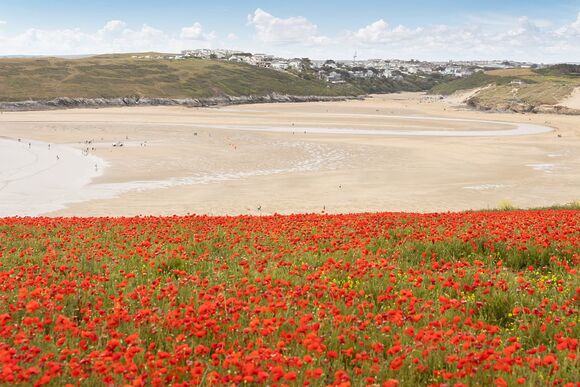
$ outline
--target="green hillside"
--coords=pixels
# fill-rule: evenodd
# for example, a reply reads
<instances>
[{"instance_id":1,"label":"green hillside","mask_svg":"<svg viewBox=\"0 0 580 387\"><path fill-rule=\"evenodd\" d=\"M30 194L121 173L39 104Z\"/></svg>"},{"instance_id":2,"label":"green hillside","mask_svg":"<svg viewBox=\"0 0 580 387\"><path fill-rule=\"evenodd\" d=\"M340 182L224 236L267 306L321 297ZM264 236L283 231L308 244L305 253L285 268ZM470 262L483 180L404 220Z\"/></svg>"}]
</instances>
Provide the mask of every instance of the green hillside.
<instances>
[{"instance_id":1,"label":"green hillside","mask_svg":"<svg viewBox=\"0 0 580 387\"><path fill-rule=\"evenodd\" d=\"M481 71L470 76L456 79L436 85L431 90L432 94L449 95L462 90L467 90L482 87L491 84L503 85L509 83L516 78L512 76L495 76Z\"/></svg>"},{"instance_id":2,"label":"green hillside","mask_svg":"<svg viewBox=\"0 0 580 387\"><path fill-rule=\"evenodd\" d=\"M305 80L287 73L231 62L194 59L182 60L132 58L132 54L96 56L79 59L39 58L0 59L0 101L47 100L59 97L88 98L144 97L157 98L196 98L220 96L265 95L272 93L295 95L356 95L364 93L356 87L349 85L330 86L317 80Z\"/></svg>"}]
</instances>

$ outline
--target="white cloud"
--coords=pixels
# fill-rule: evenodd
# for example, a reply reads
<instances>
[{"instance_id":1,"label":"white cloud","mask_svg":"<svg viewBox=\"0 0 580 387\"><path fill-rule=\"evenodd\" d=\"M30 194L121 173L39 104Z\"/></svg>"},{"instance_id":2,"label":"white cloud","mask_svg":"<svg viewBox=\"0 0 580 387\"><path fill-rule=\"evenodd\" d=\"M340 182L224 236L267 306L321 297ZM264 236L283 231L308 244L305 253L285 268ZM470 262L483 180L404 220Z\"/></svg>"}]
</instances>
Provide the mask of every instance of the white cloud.
<instances>
[{"instance_id":1,"label":"white cloud","mask_svg":"<svg viewBox=\"0 0 580 387\"><path fill-rule=\"evenodd\" d=\"M251 15L248 15L248 24L254 27L257 40L265 43L282 44L319 44L328 43L329 39L319 34L317 26L302 16L298 16L286 18L278 18L259 8Z\"/></svg>"},{"instance_id":2,"label":"white cloud","mask_svg":"<svg viewBox=\"0 0 580 387\"><path fill-rule=\"evenodd\" d=\"M383 18L353 31L347 31L342 39L343 45L347 45L366 57L389 57L431 59L437 60L456 59L509 59L550 62L565 61L580 61L580 46L577 42L580 35L580 12L576 20L559 28L549 21L532 19L525 17L470 17L465 24L453 25L430 25L414 28L399 25L392 28Z\"/></svg>"},{"instance_id":3,"label":"white cloud","mask_svg":"<svg viewBox=\"0 0 580 387\"><path fill-rule=\"evenodd\" d=\"M100 30L99 31L103 33L114 32L120 31L126 28L127 24L123 21L119 20L112 20L108 22L107 22L104 27Z\"/></svg>"},{"instance_id":4,"label":"white cloud","mask_svg":"<svg viewBox=\"0 0 580 387\"><path fill-rule=\"evenodd\" d=\"M191 41L195 40L196 47L210 48L215 37L214 33L204 33L200 24L196 23L190 27L183 28L180 35L171 34L146 24L136 29L129 28L125 22L120 20L111 20L99 29L93 32L86 32L79 29L60 29L50 30L31 28L17 35L5 36L0 33L0 55L22 54L39 55L62 54L87 54L121 52L156 51L165 52L177 52L184 49L191 48Z\"/></svg>"},{"instance_id":5,"label":"white cloud","mask_svg":"<svg viewBox=\"0 0 580 387\"><path fill-rule=\"evenodd\" d=\"M422 28L412 29L399 25L394 28L389 28L389 25L382 19L379 20L359 29L358 31L354 33L354 37L363 43L385 43L405 40L414 37L422 32Z\"/></svg>"},{"instance_id":6,"label":"white cloud","mask_svg":"<svg viewBox=\"0 0 580 387\"><path fill-rule=\"evenodd\" d=\"M248 16L248 25L253 27L255 40L259 45L257 50L267 50L280 56L311 56L315 58L347 58L356 50L361 58L377 57L390 58L410 58L440 60L455 59L509 59L551 62L560 61L580 61L580 45L573 43L580 35L580 13L574 21L559 28L550 21L525 17L514 17L503 15L485 15L469 17L462 24L409 26L395 24L391 25L384 19L379 19L355 29L343 31L330 38L321 32L316 24L302 16L295 16L284 18L278 17L259 8Z\"/></svg>"},{"instance_id":7,"label":"white cloud","mask_svg":"<svg viewBox=\"0 0 580 387\"><path fill-rule=\"evenodd\" d=\"M511 39L511 42L517 41L520 42L541 37L543 33L542 29L527 17L519 17L517 21L513 27L503 34L498 34L502 38L506 38Z\"/></svg>"},{"instance_id":8,"label":"white cloud","mask_svg":"<svg viewBox=\"0 0 580 387\"><path fill-rule=\"evenodd\" d=\"M186 39L195 40L199 40L203 39L203 30L201 24L196 22L193 26L189 27L182 28L181 35L182 38Z\"/></svg>"},{"instance_id":9,"label":"white cloud","mask_svg":"<svg viewBox=\"0 0 580 387\"><path fill-rule=\"evenodd\" d=\"M223 30L223 39L218 40L215 32L207 32L199 22L168 32L146 24L139 27L131 26L121 20L111 20L98 29L89 31L74 28L56 29L31 28L17 34L10 34L0 21L0 55L37 54L82 54L149 51L176 52L183 49L219 47L238 48L250 51L262 51L286 57L305 56L322 59L329 58L346 59L356 50L360 58L380 57L385 58L411 58L436 60L459 59L508 59L552 62L571 61L580 63L580 12L575 13L566 24L531 18L489 14L467 17L462 23L443 25L426 24L419 26L398 25L385 19L378 18L366 24L333 34L325 33L313 22L303 16L279 17L258 8L246 18L255 38L253 42Z\"/></svg>"},{"instance_id":10,"label":"white cloud","mask_svg":"<svg viewBox=\"0 0 580 387\"><path fill-rule=\"evenodd\" d=\"M0 20L0 26L3 25L7 24L7 22L2 20Z\"/></svg>"},{"instance_id":11,"label":"white cloud","mask_svg":"<svg viewBox=\"0 0 580 387\"><path fill-rule=\"evenodd\" d=\"M578 12L577 17L575 21L569 24L567 24L556 30L556 34L562 36L575 37L580 38L580 12Z\"/></svg>"},{"instance_id":12,"label":"white cloud","mask_svg":"<svg viewBox=\"0 0 580 387\"><path fill-rule=\"evenodd\" d=\"M207 34L203 32L203 28L201 24L196 22L191 26L182 28L180 38L187 40L211 40L215 38L215 33L213 32Z\"/></svg>"}]
</instances>

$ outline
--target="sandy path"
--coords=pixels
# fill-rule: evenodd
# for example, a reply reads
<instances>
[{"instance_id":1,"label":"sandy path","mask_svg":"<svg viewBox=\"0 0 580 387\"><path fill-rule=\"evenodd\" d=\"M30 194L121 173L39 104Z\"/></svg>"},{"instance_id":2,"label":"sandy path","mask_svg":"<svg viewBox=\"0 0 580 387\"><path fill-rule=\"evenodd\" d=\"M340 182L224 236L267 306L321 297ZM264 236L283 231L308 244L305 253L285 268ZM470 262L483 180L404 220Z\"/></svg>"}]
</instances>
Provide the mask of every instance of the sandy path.
<instances>
[{"instance_id":1,"label":"sandy path","mask_svg":"<svg viewBox=\"0 0 580 387\"><path fill-rule=\"evenodd\" d=\"M450 95L444 98L444 102L445 102L451 105L461 105L465 103L469 98L473 97L481 91L490 87L488 86L487 86L466 90L457 91Z\"/></svg>"},{"instance_id":2,"label":"sandy path","mask_svg":"<svg viewBox=\"0 0 580 387\"><path fill-rule=\"evenodd\" d=\"M576 87L573 91L571 95L558 104L572 109L579 109L580 111L580 87Z\"/></svg>"},{"instance_id":3,"label":"sandy path","mask_svg":"<svg viewBox=\"0 0 580 387\"><path fill-rule=\"evenodd\" d=\"M504 199L523 207L569 202L580 198L580 117L506 114L489 114L454 109L444 102L427 102L418 94L377 96L369 100L325 103L254 105L207 109L165 108L138 108L17 113L0 114L0 136L12 138L23 136L43 141L81 147L84 141L92 139L95 149L91 154L107 161L110 166L88 186L92 194L103 199L73 204L50 215L119 215L204 213L213 214L378 211L431 211L476 209L496 206ZM516 127L506 122L521 124L521 128L551 126L557 132L501 136ZM439 131L449 135L441 138Z\"/></svg>"}]
</instances>

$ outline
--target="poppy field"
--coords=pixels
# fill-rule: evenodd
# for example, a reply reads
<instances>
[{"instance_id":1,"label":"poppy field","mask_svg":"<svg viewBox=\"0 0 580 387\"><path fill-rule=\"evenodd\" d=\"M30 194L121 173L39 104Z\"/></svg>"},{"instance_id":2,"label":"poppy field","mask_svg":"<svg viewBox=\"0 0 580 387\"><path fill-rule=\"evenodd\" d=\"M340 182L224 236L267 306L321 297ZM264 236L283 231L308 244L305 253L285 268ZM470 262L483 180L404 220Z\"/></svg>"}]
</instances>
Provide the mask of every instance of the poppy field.
<instances>
[{"instance_id":1,"label":"poppy field","mask_svg":"<svg viewBox=\"0 0 580 387\"><path fill-rule=\"evenodd\" d=\"M425 214L384 213L372 214L209 217L205 216L113 218L0 218L0 384L149 386L226 385L454 386L579 385L580 210L543 210Z\"/></svg>"}]
</instances>

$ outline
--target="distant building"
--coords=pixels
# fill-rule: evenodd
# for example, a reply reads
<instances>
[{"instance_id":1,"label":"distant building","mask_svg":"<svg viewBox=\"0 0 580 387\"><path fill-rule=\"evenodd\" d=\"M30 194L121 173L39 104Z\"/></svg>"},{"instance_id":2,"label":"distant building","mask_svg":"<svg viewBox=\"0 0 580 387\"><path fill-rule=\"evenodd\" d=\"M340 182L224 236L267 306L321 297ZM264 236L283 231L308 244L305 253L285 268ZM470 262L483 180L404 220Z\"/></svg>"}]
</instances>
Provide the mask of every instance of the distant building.
<instances>
[{"instance_id":1,"label":"distant building","mask_svg":"<svg viewBox=\"0 0 580 387\"><path fill-rule=\"evenodd\" d=\"M375 74L372 70L368 69L370 70L361 70L351 71L350 73L353 77L358 78L371 78L375 76Z\"/></svg>"},{"instance_id":2,"label":"distant building","mask_svg":"<svg viewBox=\"0 0 580 387\"><path fill-rule=\"evenodd\" d=\"M183 57L188 58L213 59L224 60L229 58L233 55L240 54L240 51L221 49L196 49L192 50L185 50L181 53Z\"/></svg>"},{"instance_id":3,"label":"distant building","mask_svg":"<svg viewBox=\"0 0 580 387\"><path fill-rule=\"evenodd\" d=\"M303 69L302 59L293 59L292 60L288 62L288 66L293 70L298 71L302 71Z\"/></svg>"},{"instance_id":4,"label":"distant building","mask_svg":"<svg viewBox=\"0 0 580 387\"><path fill-rule=\"evenodd\" d=\"M285 61L275 61L271 63L271 68L276 70L283 71L288 69L289 67L289 63Z\"/></svg>"},{"instance_id":5,"label":"distant building","mask_svg":"<svg viewBox=\"0 0 580 387\"><path fill-rule=\"evenodd\" d=\"M334 83L343 83L342 75L339 73L335 71L333 71L328 74L325 76L327 82Z\"/></svg>"},{"instance_id":6,"label":"distant building","mask_svg":"<svg viewBox=\"0 0 580 387\"><path fill-rule=\"evenodd\" d=\"M269 68L274 60L274 56L265 54L253 54L250 59L250 64L260 67Z\"/></svg>"},{"instance_id":7,"label":"distant building","mask_svg":"<svg viewBox=\"0 0 580 387\"><path fill-rule=\"evenodd\" d=\"M241 62L251 64L251 55L240 54L236 54L231 56L227 59L230 61L237 62Z\"/></svg>"},{"instance_id":8,"label":"distant building","mask_svg":"<svg viewBox=\"0 0 580 387\"><path fill-rule=\"evenodd\" d=\"M443 74L446 75L451 75L453 76L460 77L468 76L474 73L470 70L462 67L461 66L453 65L454 66L449 66L444 69Z\"/></svg>"},{"instance_id":9,"label":"distant building","mask_svg":"<svg viewBox=\"0 0 580 387\"><path fill-rule=\"evenodd\" d=\"M132 56L138 59L163 59L174 60L192 58L197 58L217 60L225 60L246 63L250 65L284 71L304 72L307 67L318 71L318 78L333 82L344 82L342 74L348 74L347 78L357 78L368 79L377 77L399 79L408 74L415 74L419 76L436 73L458 77L464 77L489 68L538 68L537 64L504 60L484 61L452 61L430 62L414 60L387 59L351 60L311 60L300 58L287 59L261 53L256 54L239 51L223 49L194 49L182 51L181 55L169 56ZM327 72L336 70L340 72Z\"/></svg>"}]
</instances>

